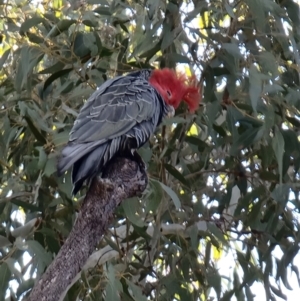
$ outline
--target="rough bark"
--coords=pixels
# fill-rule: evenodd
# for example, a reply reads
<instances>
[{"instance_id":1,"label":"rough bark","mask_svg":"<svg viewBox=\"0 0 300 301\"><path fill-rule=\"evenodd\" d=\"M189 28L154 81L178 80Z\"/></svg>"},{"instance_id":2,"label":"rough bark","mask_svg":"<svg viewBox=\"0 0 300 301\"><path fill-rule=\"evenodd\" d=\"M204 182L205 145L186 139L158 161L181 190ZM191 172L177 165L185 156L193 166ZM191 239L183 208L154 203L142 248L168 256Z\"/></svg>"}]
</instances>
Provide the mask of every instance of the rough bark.
<instances>
[{"instance_id":1,"label":"rough bark","mask_svg":"<svg viewBox=\"0 0 300 301\"><path fill-rule=\"evenodd\" d=\"M148 179L143 164L139 164L131 158L125 158L121 157L116 159L108 165L103 173L102 179L96 178L92 182L72 230L69 236L54 260L48 268L44 275L36 283L27 301L34 301L38 300L45 301L57 301L75 276L81 269L90 255L94 251L96 246L107 229L116 207L125 199L131 197L140 195L146 187Z\"/></svg>"}]
</instances>

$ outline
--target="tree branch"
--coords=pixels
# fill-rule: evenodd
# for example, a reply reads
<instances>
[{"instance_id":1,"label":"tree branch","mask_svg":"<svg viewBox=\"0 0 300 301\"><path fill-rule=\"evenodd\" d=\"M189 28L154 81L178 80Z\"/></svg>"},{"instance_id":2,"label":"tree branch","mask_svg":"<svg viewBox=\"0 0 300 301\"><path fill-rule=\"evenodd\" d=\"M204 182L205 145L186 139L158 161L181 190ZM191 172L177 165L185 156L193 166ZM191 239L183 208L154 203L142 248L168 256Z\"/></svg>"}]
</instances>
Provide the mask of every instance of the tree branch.
<instances>
[{"instance_id":1,"label":"tree branch","mask_svg":"<svg viewBox=\"0 0 300 301\"><path fill-rule=\"evenodd\" d=\"M102 175L102 179L95 178L92 182L72 230L69 236L54 260L40 280L36 282L35 286L29 296L28 301L33 301L37 300L46 301L57 301L70 283L83 266L108 228L111 219L116 208L124 199L139 195L143 192L147 185L148 179L144 167L140 165L132 159L120 157L114 160L107 166Z\"/></svg>"},{"instance_id":2,"label":"tree branch","mask_svg":"<svg viewBox=\"0 0 300 301\"><path fill-rule=\"evenodd\" d=\"M87 271L97 265L99 266L103 265L107 262L115 258L119 258L120 254L121 253L113 249L109 244L103 248L96 251L89 257L82 269L82 271ZM169 235L174 235L179 236L185 238L190 237L189 228L181 224L167 224L163 223L160 228L160 232L162 236ZM127 225L122 225L115 229L114 233L117 234L114 236L120 248L124 248L128 254L127 247L126 236L132 234L134 229L131 225L128 230ZM60 297L59 301L63 301L64 298L68 291L74 283L80 279L82 273L78 273L65 291ZM189 227L196 227L201 231L207 231L207 223L209 222L202 220L204 221L199 221ZM146 233L151 237L155 236L156 227L152 226L148 226ZM135 239L135 246L142 238L142 237ZM138 278L141 276L137 274Z\"/></svg>"}]
</instances>

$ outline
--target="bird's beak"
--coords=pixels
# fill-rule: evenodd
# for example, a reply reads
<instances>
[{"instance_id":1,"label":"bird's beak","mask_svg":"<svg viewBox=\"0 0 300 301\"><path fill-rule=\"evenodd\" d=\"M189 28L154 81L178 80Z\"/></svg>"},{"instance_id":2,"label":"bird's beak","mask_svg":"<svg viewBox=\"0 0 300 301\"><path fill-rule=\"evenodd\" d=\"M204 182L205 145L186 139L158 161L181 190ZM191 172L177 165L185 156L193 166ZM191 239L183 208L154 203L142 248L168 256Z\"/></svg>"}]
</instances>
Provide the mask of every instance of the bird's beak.
<instances>
[{"instance_id":1,"label":"bird's beak","mask_svg":"<svg viewBox=\"0 0 300 301\"><path fill-rule=\"evenodd\" d=\"M167 115L169 118L174 117L175 113L175 110L173 106L169 106L169 110Z\"/></svg>"}]
</instances>

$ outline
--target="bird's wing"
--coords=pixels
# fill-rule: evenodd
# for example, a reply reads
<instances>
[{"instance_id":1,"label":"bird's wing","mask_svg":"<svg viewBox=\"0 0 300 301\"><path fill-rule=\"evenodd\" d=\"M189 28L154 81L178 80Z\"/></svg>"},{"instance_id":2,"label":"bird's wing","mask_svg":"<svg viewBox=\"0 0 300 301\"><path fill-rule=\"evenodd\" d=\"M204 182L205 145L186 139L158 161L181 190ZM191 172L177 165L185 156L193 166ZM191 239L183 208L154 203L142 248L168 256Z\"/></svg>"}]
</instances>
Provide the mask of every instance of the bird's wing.
<instances>
[{"instance_id":1,"label":"bird's wing","mask_svg":"<svg viewBox=\"0 0 300 301\"><path fill-rule=\"evenodd\" d=\"M144 79L129 76L123 76L108 81L103 85L91 96L83 107L71 131L69 141L73 144L78 144L104 140L105 141L124 135L137 124L151 119L156 113L157 106L161 105L156 92L152 86Z\"/></svg>"},{"instance_id":2,"label":"bird's wing","mask_svg":"<svg viewBox=\"0 0 300 301\"><path fill-rule=\"evenodd\" d=\"M101 154L99 147L109 141L124 135L129 137L136 138L137 147L141 146L148 139L155 129L161 119L163 113L162 111L163 101L155 89L145 79L130 75L110 79L102 85L95 91L82 108L71 131L68 144L63 150L58 162L58 174L61 174L86 155L92 152L97 148L99 150L97 154ZM107 153L106 149L103 145L102 152Z\"/></svg>"}]
</instances>

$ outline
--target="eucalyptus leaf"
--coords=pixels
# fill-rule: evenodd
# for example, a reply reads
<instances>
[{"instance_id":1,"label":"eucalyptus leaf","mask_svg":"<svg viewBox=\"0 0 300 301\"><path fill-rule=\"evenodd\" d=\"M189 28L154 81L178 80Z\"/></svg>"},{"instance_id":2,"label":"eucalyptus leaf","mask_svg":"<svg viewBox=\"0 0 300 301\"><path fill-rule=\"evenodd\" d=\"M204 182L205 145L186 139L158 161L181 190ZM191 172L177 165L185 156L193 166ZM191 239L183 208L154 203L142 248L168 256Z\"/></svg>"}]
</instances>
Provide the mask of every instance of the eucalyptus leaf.
<instances>
[{"instance_id":1,"label":"eucalyptus leaf","mask_svg":"<svg viewBox=\"0 0 300 301\"><path fill-rule=\"evenodd\" d=\"M56 36L61 34L63 32L69 29L69 27L75 23L76 23L76 20L68 19L62 19L64 20L60 20L52 29L49 33L48 36L50 38L56 37Z\"/></svg>"},{"instance_id":2,"label":"eucalyptus leaf","mask_svg":"<svg viewBox=\"0 0 300 301\"><path fill-rule=\"evenodd\" d=\"M110 265L108 267L108 274L107 272L108 278L108 282L106 288L106 299L110 301L116 300L121 300L120 297L120 293L119 293L122 289L122 287L120 281L116 278L114 266Z\"/></svg>"},{"instance_id":3,"label":"eucalyptus leaf","mask_svg":"<svg viewBox=\"0 0 300 301\"><path fill-rule=\"evenodd\" d=\"M257 111L258 102L260 99L260 98L262 91L262 82L259 73L254 65L252 65L249 70L249 78L250 88L249 93L252 107L255 112Z\"/></svg>"},{"instance_id":4,"label":"eucalyptus leaf","mask_svg":"<svg viewBox=\"0 0 300 301\"><path fill-rule=\"evenodd\" d=\"M273 139L272 142L273 149L277 160L279 173L280 177L280 183L282 183L283 171L283 158L285 147L285 145L283 137L281 133L277 127L275 127L275 134Z\"/></svg>"},{"instance_id":5,"label":"eucalyptus leaf","mask_svg":"<svg viewBox=\"0 0 300 301\"><path fill-rule=\"evenodd\" d=\"M161 47L162 50L164 50L172 44L174 40L174 36L169 25L165 25L165 29L163 33L163 37Z\"/></svg>"},{"instance_id":6,"label":"eucalyptus leaf","mask_svg":"<svg viewBox=\"0 0 300 301\"><path fill-rule=\"evenodd\" d=\"M139 202L138 198L132 198L125 200L122 204L122 206L127 217L130 221L139 227L143 227L144 225L144 223L141 218L137 213Z\"/></svg>"},{"instance_id":7,"label":"eucalyptus leaf","mask_svg":"<svg viewBox=\"0 0 300 301\"><path fill-rule=\"evenodd\" d=\"M9 280L11 276L11 272L8 266L4 261L0 266L0 292L6 292L6 291L8 288L9 284ZM0 298L0 300L5 300L4 295L1 295Z\"/></svg>"},{"instance_id":8,"label":"eucalyptus leaf","mask_svg":"<svg viewBox=\"0 0 300 301\"><path fill-rule=\"evenodd\" d=\"M35 26L41 23L42 21L43 23L43 18L35 16L31 18L30 18L23 22L20 28L20 32L25 32L29 30L30 28Z\"/></svg>"},{"instance_id":9,"label":"eucalyptus leaf","mask_svg":"<svg viewBox=\"0 0 300 301\"><path fill-rule=\"evenodd\" d=\"M162 183L160 183L160 184L163 189L170 197L174 203L174 204L176 208L177 209L181 208L181 204L180 200L175 192L169 187Z\"/></svg>"}]
</instances>

